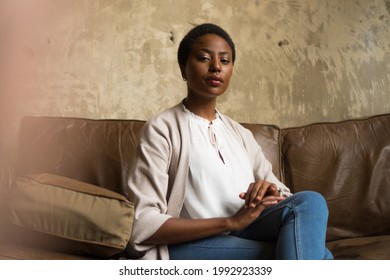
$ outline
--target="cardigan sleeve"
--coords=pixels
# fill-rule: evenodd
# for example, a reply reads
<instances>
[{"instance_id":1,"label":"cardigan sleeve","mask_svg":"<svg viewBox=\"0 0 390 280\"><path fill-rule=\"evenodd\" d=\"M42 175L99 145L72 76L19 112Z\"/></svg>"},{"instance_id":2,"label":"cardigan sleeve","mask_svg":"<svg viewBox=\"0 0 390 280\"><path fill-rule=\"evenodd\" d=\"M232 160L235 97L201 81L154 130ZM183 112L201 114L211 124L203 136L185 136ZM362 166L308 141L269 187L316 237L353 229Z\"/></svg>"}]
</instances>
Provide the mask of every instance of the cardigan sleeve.
<instances>
[{"instance_id":1,"label":"cardigan sleeve","mask_svg":"<svg viewBox=\"0 0 390 280\"><path fill-rule=\"evenodd\" d=\"M167 214L167 202L166 198L168 190L169 179L168 172L170 157L170 146L169 141L154 124L147 123L144 128L136 154L131 166L128 179L129 193L129 198L135 205L135 209L133 229L130 244L133 249L138 252L144 252L154 247L153 245L144 245L142 243L156 232L166 220L172 217Z\"/></svg>"},{"instance_id":2,"label":"cardigan sleeve","mask_svg":"<svg viewBox=\"0 0 390 280\"><path fill-rule=\"evenodd\" d=\"M272 169L272 165L266 158L260 145L258 144L253 135L249 130L243 128L245 133L244 137L244 141L248 151L249 156L252 157L254 175L256 180L260 180L259 179L267 181L276 185L280 192L284 196L291 196L292 194L289 188L287 187L280 181L277 178L274 174Z\"/></svg>"},{"instance_id":3,"label":"cardigan sleeve","mask_svg":"<svg viewBox=\"0 0 390 280\"><path fill-rule=\"evenodd\" d=\"M129 244L126 249L126 253L133 253L136 258L151 259L169 259L168 247L163 244L156 246L142 243L151 236L171 217L179 217L185 196L185 183L188 175L189 159L189 145L187 121L183 116L184 112L182 104L180 103L173 107L156 115L144 125L140 141L129 171L128 185L129 189L129 199L134 202L135 206L133 229Z\"/></svg>"},{"instance_id":4,"label":"cardigan sleeve","mask_svg":"<svg viewBox=\"0 0 390 280\"><path fill-rule=\"evenodd\" d=\"M281 196L291 196L292 194L289 188L285 186L282 182L277 179L272 170L272 166L271 164L266 158L262 150L261 146L256 143L257 148L257 152L254 154L256 155L254 159L254 173L256 180L261 179L267 181L276 185L280 192Z\"/></svg>"},{"instance_id":5,"label":"cardigan sleeve","mask_svg":"<svg viewBox=\"0 0 390 280\"><path fill-rule=\"evenodd\" d=\"M272 170L272 165L266 158L261 147L255 139L251 131L245 128L241 125L228 117L224 116L226 122L230 124L231 127L236 134L238 138L244 146L245 150L246 150L253 167L253 173L256 180L264 180L269 182L275 184L280 191L282 196L291 196L292 194L289 188L285 186L282 182L277 179Z\"/></svg>"}]
</instances>

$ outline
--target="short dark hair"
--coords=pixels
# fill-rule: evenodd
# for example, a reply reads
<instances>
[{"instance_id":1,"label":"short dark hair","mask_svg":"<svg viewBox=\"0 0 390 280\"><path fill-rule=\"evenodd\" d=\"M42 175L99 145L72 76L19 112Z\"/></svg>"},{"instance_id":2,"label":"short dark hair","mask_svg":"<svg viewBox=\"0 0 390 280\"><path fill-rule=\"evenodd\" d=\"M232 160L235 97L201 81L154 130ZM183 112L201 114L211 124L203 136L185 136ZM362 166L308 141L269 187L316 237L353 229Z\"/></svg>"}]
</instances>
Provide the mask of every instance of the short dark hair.
<instances>
[{"instance_id":1,"label":"short dark hair","mask_svg":"<svg viewBox=\"0 0 390 280\"><path fill-rule=\"evenodd\" d=\"M235 46L231 38L227 32L223 29L217 25L210 23L204 23L196 26L187 33L180 43L179 46L177 55L178 59L178 63L181 69L183 69L187 63L188 57L192 47L192 44L199 38L205 35L212 34L218 35L226 41L230 47L232 51L232 58L233 64L235 61Z\"/></svg>"}]
</instances>

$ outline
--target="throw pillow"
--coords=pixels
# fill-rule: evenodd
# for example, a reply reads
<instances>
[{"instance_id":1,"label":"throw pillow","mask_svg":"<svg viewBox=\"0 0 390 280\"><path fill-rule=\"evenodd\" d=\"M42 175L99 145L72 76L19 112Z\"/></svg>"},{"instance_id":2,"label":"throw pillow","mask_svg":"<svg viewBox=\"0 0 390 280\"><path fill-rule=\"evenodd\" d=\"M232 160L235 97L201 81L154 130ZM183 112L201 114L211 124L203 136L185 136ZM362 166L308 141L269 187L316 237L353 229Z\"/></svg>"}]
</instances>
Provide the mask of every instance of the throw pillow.
<instances>
[{"instance_id":1,"label":"throw pillow","mask_svg":"<svg viewBox=\"0 0 390 280\"><path fill-rule=\"evenodd\" d=\"M65 177L49 174L35 174L16 177L15 184L10 190L8 202L10 222L22 229L26 229L25 236L33 238L40 237L39 243L46 243L45 245L56 249L61 248L73 253L84 254L101 257L109 257L124 250L130 238L133 222L134 206L124 196L106 189Z\"/></svg>"}]
</instances>

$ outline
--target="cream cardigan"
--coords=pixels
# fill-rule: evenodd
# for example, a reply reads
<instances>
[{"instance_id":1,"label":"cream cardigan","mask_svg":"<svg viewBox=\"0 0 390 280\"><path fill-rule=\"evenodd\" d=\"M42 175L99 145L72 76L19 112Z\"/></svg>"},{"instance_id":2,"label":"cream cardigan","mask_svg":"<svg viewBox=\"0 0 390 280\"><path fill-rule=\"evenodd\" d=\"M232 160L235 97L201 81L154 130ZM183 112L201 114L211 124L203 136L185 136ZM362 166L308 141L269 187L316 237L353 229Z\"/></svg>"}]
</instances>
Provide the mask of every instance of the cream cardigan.
<instances>
[{"instance_id":1,"label":"cream cardigan","mask_svg":"<svg viewBox=\"0 0 390 280\"><path fill-rule=\"evenodd\" d=\"M188 119L181 103L155 116L145 124L137 150L129 172L128 184L129 188L129 199L135 203L135 215L132 234L128 252L132 251L134 258L153 259L169 259L168 249L166 245L155 246L151 245L145 245L141 243L155 233L168 218L179 217L185 196L185 187L188 175L190 146L188 124ZM272 172L272 167L270 163L265 157L261 148L253 137L252 133L233 120L221 114L221 119L231 131L248 154L253 169L255 180L262 179L276 184L281 190L283 195L291 195L290 190L279 181Z\"/></svg>"}]
</instances>

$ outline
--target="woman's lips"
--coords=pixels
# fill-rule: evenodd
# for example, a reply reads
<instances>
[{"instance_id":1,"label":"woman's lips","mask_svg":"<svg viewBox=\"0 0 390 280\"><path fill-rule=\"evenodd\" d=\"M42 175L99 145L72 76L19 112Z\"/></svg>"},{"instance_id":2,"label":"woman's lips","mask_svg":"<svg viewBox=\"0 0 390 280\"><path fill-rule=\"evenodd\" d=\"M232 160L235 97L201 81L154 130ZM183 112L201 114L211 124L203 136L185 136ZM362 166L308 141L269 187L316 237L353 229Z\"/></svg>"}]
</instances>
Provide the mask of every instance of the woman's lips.
<instances>
[{"instance_id":1,"label":"woman's lips","mask_svg":"<svg viewBox=\"0 0 390 280\"><path fill-rule=\"evenodd\" d=\"M206 80L207 84L208 84L214 87L217 87L223 84L223 82L220 78L216 77L210 77L212 78L207 78Z\"/></svg>"}]
</instances>

